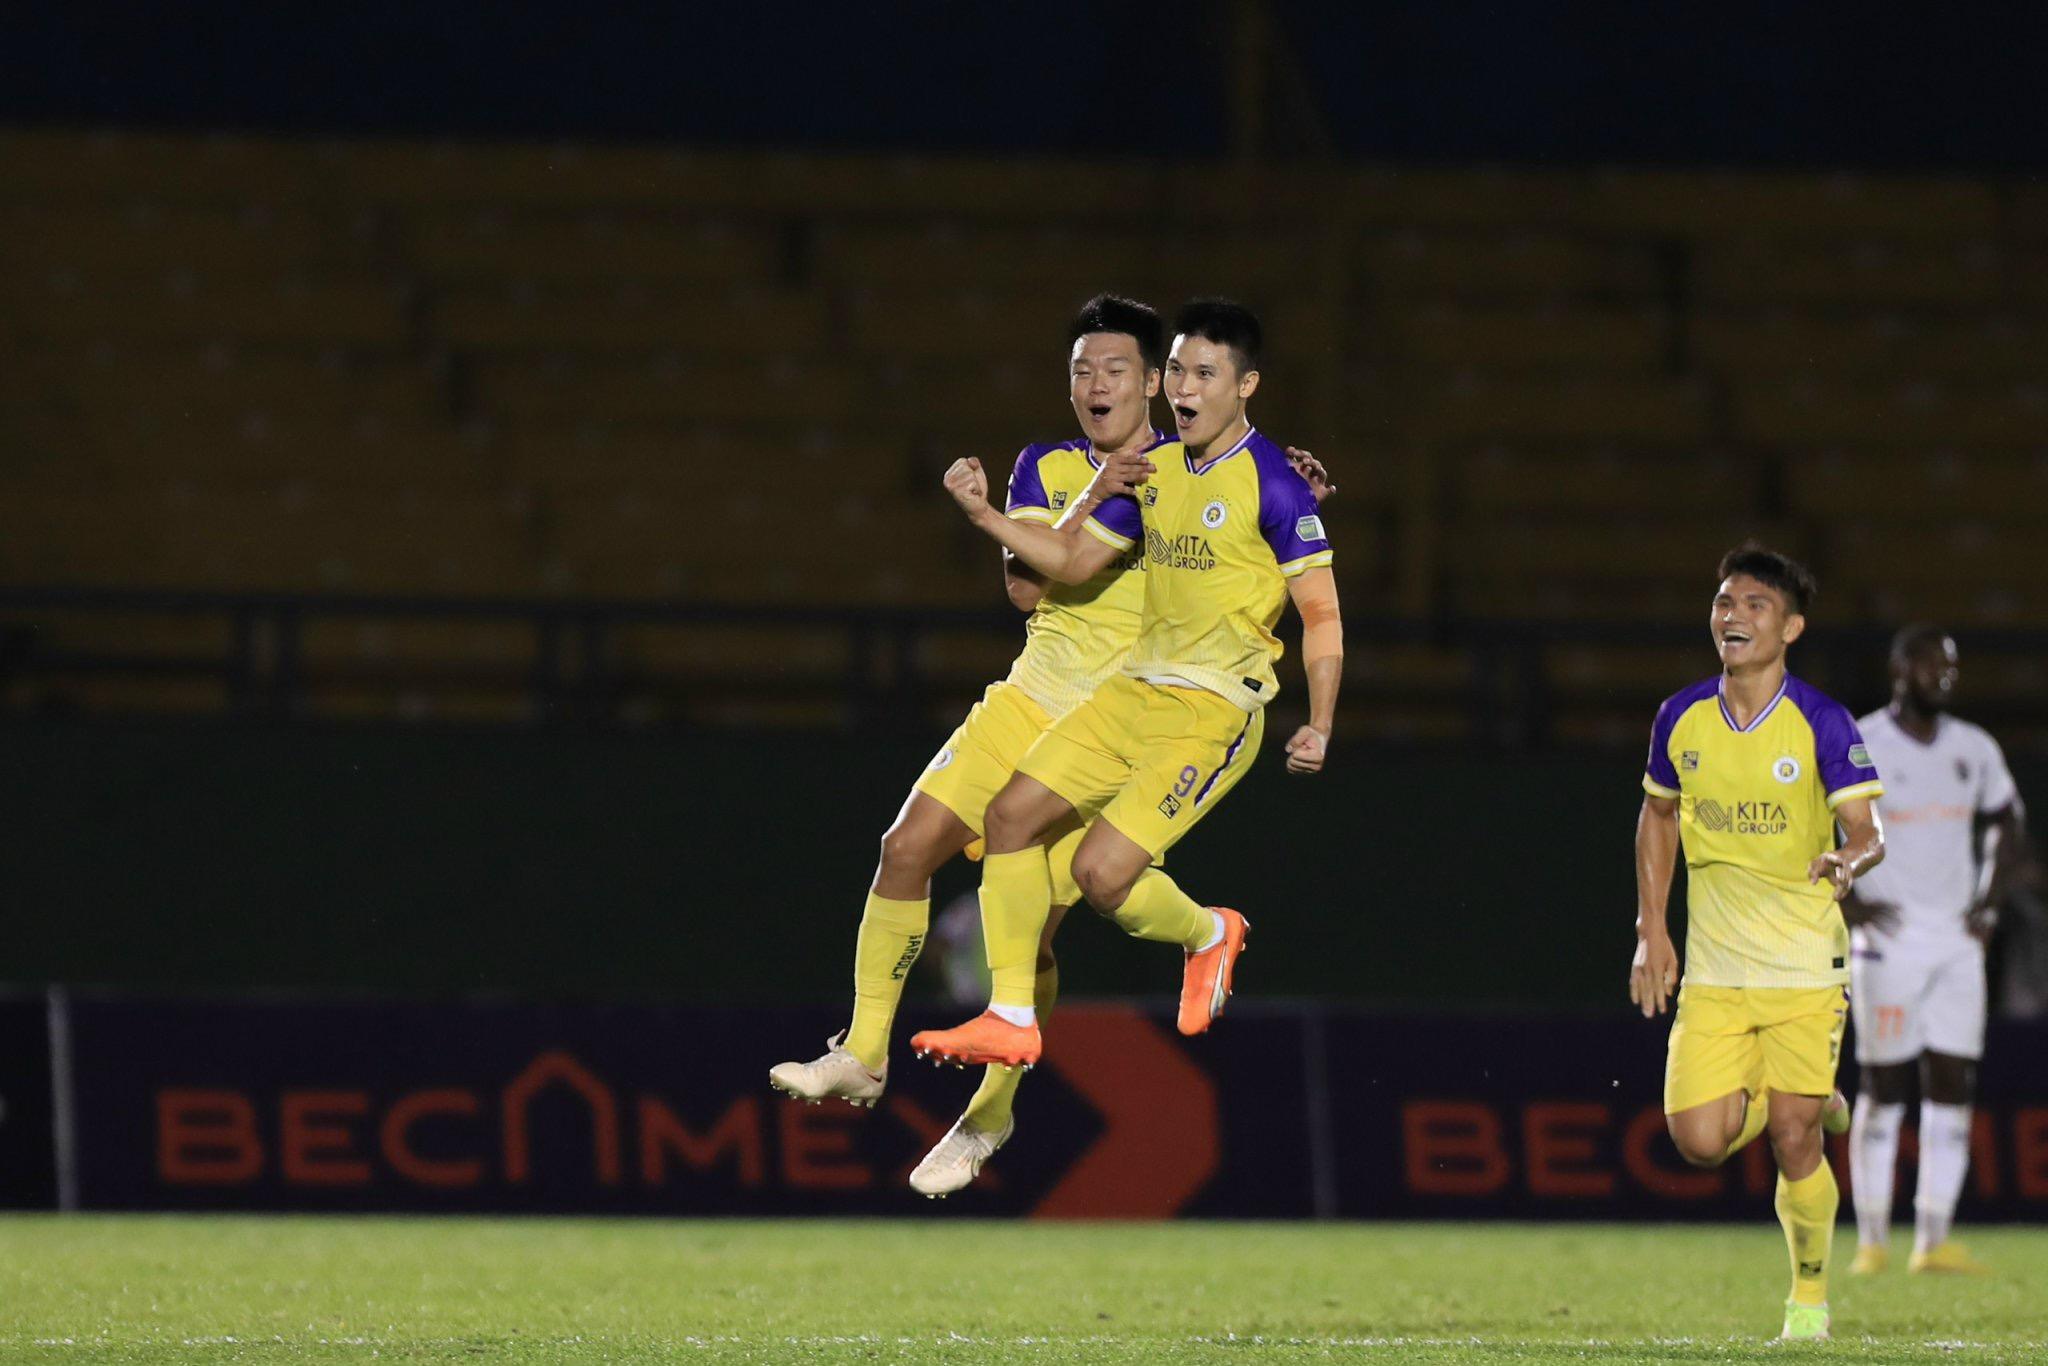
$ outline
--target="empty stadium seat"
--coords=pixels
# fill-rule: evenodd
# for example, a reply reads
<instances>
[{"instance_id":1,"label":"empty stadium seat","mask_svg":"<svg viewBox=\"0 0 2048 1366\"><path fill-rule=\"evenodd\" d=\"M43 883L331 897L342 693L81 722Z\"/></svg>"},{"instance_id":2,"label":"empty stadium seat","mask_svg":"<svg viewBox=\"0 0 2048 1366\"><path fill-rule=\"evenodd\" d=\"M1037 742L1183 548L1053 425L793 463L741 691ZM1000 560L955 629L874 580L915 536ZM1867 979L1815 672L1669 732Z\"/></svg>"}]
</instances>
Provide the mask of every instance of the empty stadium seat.
<instances>
[{"instance_id":1,"label":"empty stadium seat","mask_svg":"<svg viewBox=\"0 0 2048 1366\"><path fill-rule=\"evenodd\" d=\"M1984 629L2048 626L2036 551L2048 522L2048 388L2038 374L2048 280L2048 192L1985 180L1732 173L1230 166L1193 178L1165 164L15 132L0 143L0 576L17 583L616 599L1004 614L996 556L938 490L951 459L979 455L999 484L1019 446L1072 434L1060 343L1075 304L1106 286L1172 306L1191 293L1235 293L1260 307L1269 333L1256 421L1329 459L1341 491L1327 512L1349 608L1441 621L1691 622L1718 553L1747 533L1814 555L1832 620L1929 615ZM783 625L755 637L682 626L637 628L613 642L640 715L832 722L846 711L818 695L842 665L843 639ZM497 717L532 642L500 623L326 621L303 642L336 714ZM1354 657L1344 723L1392 741L1458 737L1485 723L1474 653L1462 646L1401 644ZM1639 743L1640 706L1685 652L1578 644L1544 654L1556 734ZM961 695L1006 660L1015 637L973 623L920 637L913 672ZM81 649L217 649L196 623L124 631L112 622L66 627ZM773 657L806 687L734 703L725 651ZM218 681L164 678L165 699L219 697ZM93 684L124 707L148 692Z\"/></svg>"}]
</instances>

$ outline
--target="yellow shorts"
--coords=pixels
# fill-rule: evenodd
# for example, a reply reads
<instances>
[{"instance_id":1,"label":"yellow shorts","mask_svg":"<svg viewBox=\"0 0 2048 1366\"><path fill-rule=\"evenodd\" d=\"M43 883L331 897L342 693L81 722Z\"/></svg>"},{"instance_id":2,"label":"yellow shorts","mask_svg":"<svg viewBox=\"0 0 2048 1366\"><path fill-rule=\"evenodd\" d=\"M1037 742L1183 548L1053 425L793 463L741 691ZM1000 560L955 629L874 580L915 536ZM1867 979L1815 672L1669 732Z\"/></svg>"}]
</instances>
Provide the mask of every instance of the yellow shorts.
<instances>
[{"instance_id":1,"label":"yellow shorts","mask_svg":"<svg viewBox=\"0 0 2048 1366\"><path fill-rule=\"evenodd\" d=\"M1664 1102L1665 1113L1675 1113L1741 1090L1771 1089L1790 1094L1826 1096L1834 1089L1847 1015L1848 990L1840 986L1801 988L1743 988L1685 985L1680 990L1676 1017L1668 1039Z\"/></svg>"},{"instance_id":2,"label":"yellow shorts","mask_svg":"<svg viewBox=\"0 0 2048 1366\"><path fill-rule=\"evenodd\" d=\"M927 766L913 787L950 808L978 837L985 832L985 812L991 800L1009 780L1023 756L1054 722L1051 716L1019 687L1008 682L995 682L986 691Z\"/></svg>"},{"instance_id":3,"label":"yellow shorts","mask_svg":"<svg viewBox=\"0 0 2048 1366\"><path fill-rule=\"evenodd\" d=\"M1263 736L1263 712L1249 713L1206 689L1160 686L1118 674L1102 684L1090 698L1058 720L1018 763L1018 771L1039 781L1070 803L1086 822L1103 819L1158 859L1216 805L1249 769Z\"/></svg>"},{"instance_id":4,"label":"yellow shorts","mask_svg":"<svg viewBox=\"0 0 2048 1366\"><path fill-rule=\"evenodd\" d=\"M987 806L1014 773L1021 758L1053 723L1050 715L1022 689L1004 680L991 685L928 765L913 788L944 805L975 833L975 841L967 851L970 858L979 860ZM1054 905L1074 906L1083 899L1070 870L1084 831L1076 829L1055 842L1048 850L1052 865Z\"/></svg>"}]
</instances>

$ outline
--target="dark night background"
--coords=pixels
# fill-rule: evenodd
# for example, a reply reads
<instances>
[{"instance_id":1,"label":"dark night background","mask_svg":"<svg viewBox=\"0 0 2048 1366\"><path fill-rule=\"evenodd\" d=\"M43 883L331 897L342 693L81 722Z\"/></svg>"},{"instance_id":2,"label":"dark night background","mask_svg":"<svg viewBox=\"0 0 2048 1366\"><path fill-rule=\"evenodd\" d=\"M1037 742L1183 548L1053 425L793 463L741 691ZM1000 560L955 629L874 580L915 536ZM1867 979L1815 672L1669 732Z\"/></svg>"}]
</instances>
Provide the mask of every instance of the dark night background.
<instances>
[{"instance_id":1,"label":"dark night background","mask_svg":"<svg viewBox=\"0 0 2048 1366\"><path fill-rule=\"evenodd\" d=\"M693 1002L839 999L873 845L927 754L1019 639L987 552L946 516L934 475L961 450L993 458L1065 425L1059 390L1033 380L1057 321L1101 276L1059 243L1101 237L1163 301L1240 267L1303 382L1262 401L1334 467L1352 669L1333 771L1313 785L1284 782L1273 754L1174 866L1267 921L1251 981L1269 995L1605 1009L1619 996L1632 902L1629 850L1642 737L1657 699L1712 666L1697 621L1714 552L1754 530L1815 559L1828 595L1796 665L1861 709L1883 700L1882 642L1910 614L1953 621L1966 657L1965 710L2000 729L2025 789L2043 786L2041 476L2048 438L2037 411L2048 231L2038 70L2048 23L2037 10L1664 5L606 6L575 12L464 4L39 6L0 12L0 380L0 796L11 978L120 987ZM784 471L771 521L817 529L778 577L736 574L716 526L765 466ZM1173 965L1077 915L1066 980L1079 995L1161 991ZM668 392L731 352L772 379L707 416ZM1759 361L1748 326L1810 328L1816 347ZM940 280L860 273L889 258L929 259ZM576 243L646 231L646 262ZM269 290L306 298L304 324L275 325ZM1803 393L1822 417L1773 418L1779 391ZM1320 284L1328 253L1353 253L1339 298ZM644 504L635 542L597 513ZM683 625L631 618L649 605L704 613ZM235 443L274 430L275 468ZM472 265L462 234L513 244ZM945 874L935 904L973 884L966 867ZM635 319L627 341L590 301Z\"/></svg>"}]
</instances>

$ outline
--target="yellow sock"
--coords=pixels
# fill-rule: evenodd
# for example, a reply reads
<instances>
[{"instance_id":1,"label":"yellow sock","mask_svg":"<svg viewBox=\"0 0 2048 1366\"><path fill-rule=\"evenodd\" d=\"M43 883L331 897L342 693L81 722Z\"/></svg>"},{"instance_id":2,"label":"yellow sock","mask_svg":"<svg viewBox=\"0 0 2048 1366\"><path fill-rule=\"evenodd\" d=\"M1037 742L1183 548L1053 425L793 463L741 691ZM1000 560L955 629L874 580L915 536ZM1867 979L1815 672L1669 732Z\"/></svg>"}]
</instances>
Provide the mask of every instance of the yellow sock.
<instances>
[{"instance_id":1,"label":"yellow sock","mask_svg":"<svg viewBox=\"0 0 2048 1366\"><path fill-rule=\"evenodd\" d=\"M1732 1157L1756 1139L1764 1130L1767 1125L1769 1113L1768 1092L1760 1090L1747 1094L1744 1121L1740 1132L1723 1153L1723 1162Z\"/></svg>"},{"instance_id":2,"label":"yellow sock","mask_svg":"<svg viewBox=\"0 0 2048 1366\"><path fill-rule=\"evenodd\" d=\"M1178 943L1191 950L1199 949L1213 937L1215 920L1211 912L1188 896L1163 871L1149 867L1140 875L1123 904L1113 915L1115 922L1133 937L1160 942Z\"/></svg>"},{"instance_id":3,"label":"yellow sock","mask_svg":"<svg viewBox=\"0 0 2048 1366\"><path fill-rule=\"evenodd\" d=\"M855 1006L844 1047L869 1068L879 1069L886 1060L890 1030L909 969L919 956L929 924L929 900L899 901L869 893L857 937L855 969Z\"/></svg>"},{"instance_id":4,"label":"yellow sock","mask_svg":"<svg viewBox=\"0 0 2048 1366\"><path fill-rule=\"evenodd\" d=\"M1777 1184L1775 1206L1786 1236L1793 1273L1791 1298L1799 1304L1820 1305L1827 1300L1827 1266L1839 1205L1839 1191L1830 1166L1824 1158L1814 1172L1796 1181L1788 1181L1781 1173Z\"/></svg>"},{"instance_id":5,"label":"yellow sock","mask_svg":"<svg viewBox=\"0 0 2048 1366\"><path fill-rule=\"evenodd\" d=\"M965 1113L973 1127L985 1133L1000 1131L1011 1119L1015 1092L1024 1075L1023 1069L1008 1069L992 1065L985 1068L984 1076ZM1056 965L1036 973L1034 1003L1040 1027L1044 1026L1057 999L1059 976Z\"/></svg>"},{"instance_id":6,"label":"yellow sock","mask_svg":"<svg viewBox=\"0 0 2048 1366\"><path fill-rule=\"evenodd\" d=\"M991 1000L994 1005L1033 1006L1038 948L1051 905L1051 880L1046 848L1039 845L1011 853L991 854L984 859L980 900L985 948L991 979Z\"/></svg>"}]
</instances>

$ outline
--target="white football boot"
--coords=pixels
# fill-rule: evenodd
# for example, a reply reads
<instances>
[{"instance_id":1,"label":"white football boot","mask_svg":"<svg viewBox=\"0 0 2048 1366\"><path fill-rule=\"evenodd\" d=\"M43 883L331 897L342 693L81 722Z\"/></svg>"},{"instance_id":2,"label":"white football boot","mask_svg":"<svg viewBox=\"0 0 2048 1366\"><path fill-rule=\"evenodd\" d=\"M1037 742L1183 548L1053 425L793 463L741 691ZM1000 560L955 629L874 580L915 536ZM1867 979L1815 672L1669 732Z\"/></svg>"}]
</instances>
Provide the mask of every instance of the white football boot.
<instances>
[{"instance_id":1,"label":"white football boot","mask_svg":"<svg viewBox=\"0 0 2048 1366\"><path fill-rule=\"evenodd\" d=\"M988 1160L1015 1132L1014 1116L998 1132L990 1133L970 1128L963 1116L918 1164L908 1179L912 1188L928 1198L942 1198L971 1184Z\"/></svg>"},{"instance_id":2,"label":"white football boot","mask_svg":"<svg viewBox=\"0 0 2048 1366\"><path fill-rule=\"evenodd\" d=\"M828 1098L842 1098L855 1107L873 1108L883 1094L887 1079L887 1063L878 1071L871 1070L842 1046L846 1033L842 1030L827 1040L827 1053L810 1062L784 1062L770 1069L769 1078L772 1087L811 1104L817 1104Z\"/></svg>"}]
</instances>

